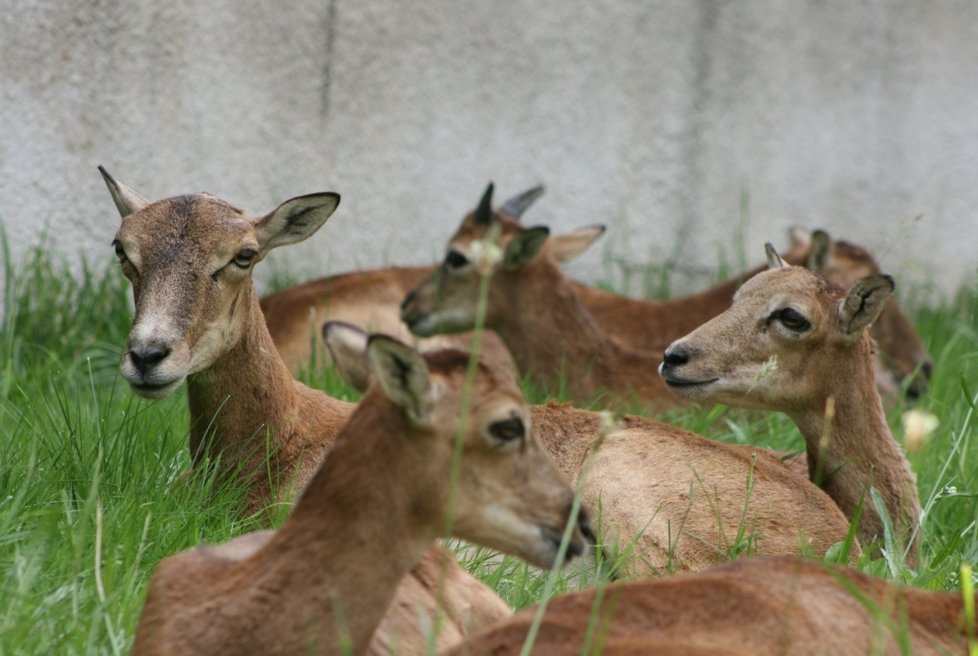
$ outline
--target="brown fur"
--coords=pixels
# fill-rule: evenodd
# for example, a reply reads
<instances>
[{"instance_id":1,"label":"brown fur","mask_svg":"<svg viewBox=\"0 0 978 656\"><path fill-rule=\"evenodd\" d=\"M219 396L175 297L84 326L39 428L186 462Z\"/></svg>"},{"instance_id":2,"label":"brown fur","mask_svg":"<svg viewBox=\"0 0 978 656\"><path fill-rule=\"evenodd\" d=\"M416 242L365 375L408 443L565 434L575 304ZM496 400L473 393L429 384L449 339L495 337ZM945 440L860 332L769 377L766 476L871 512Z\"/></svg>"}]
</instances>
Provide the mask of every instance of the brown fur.
<instances>
[{"instance_id":1,"label":"brown fur","mask_svg":"<svg viewBox=\"0 0 978 656\"><path fill-rule=\"evenodd\" d=\"M322 348L320 328L326 321L343 321L374 332L382 332L427 350L451 347L469 351L472 343L472 334L440 336L420 340L412 335L400 321L399 307L404 295L430 273L433 267L394 267L337 275L306 283L262 298L262 308L268 320L270 332L283 359L295 374L308 365L314 353L327 355ZM531 188L509 199L494 212L491 206L493 186L490 182L480 205L480 211L517 220L543 193L543 186ZM494 334L483 335L480 351L483 358L492 360L515 374L516 368L507 350ZM575 236L571 235L565 240L567 260L578 252Z\"/></svg>"},{"instance_id":2,"label":"brown fur","mask_svg":"<svg viewBox=\"0 0 978 656\"><path fill-rule=\"evenodd\" d=\"M924 591L881 581L851 569L785 558L751 558L721 565L707 571L651 581L642 581L563 595L550 601L535 642L533 653L561 656L581 655L586 640L590 638L591 652L607 655L760 654L794 656L900 654L903 635L914 655L965 654L967 638L963 629L963 601L960 594ZM502 656L520 653L537 608L531 608L447 652L454 656Z\"/></svg>"},{"instance_id":3,"label":"brown fur","mask_svg":"<svg viewBox=\"0 0 978 656\"><path fill-rule=\"evenodd\" d=\"M572 287L597 324L611 337L627 347L638 350L661 352L671 343L729 308L739 285L767 268L758 267L692 296L661 300L643 300L624 297L572 281ZM931 360L913 326L895 299L891 298L870 331L879 346L877 358L880 362L876 383L882 395L893 396L904 379L909 379L908 394L915 399L927 390L931 367ZM870 253L863 248L844 241L834 241L822 275L847 289L859 278L880 273L880 267ZM783 258L791 264L804 265L809 255L809 242L796 243Z\"/></svg>"},{"instance_id":4,"label":"brown fur","mask_svg":"<svg viewBox=\"0 0 978 656\"><path fill-rule=\"evenodd\" d=\"M833 501L805 478L791 471L762 449L715 442L681 429L642 417L625 416L588 458L594 441L602 432L599 414L552 402L542 406L532 406L534 433L568 478L580 483L583 477L582 500L596 518L601 539L613 554L631 550L623 572L630 577L703 569L738 553L738 539L750 539L746 552L770 555L824 554L832 545L845 539L849 524ZM853 558L861 552L857 543L851 553Z\"/></svg>"},{"instance_id":5,"label":"brown fur","mask_svg":"<svg viewBox=\"0 0 978 656\"><path fill-rule=\"evenodd\" d=\"M788 471L778 460L755 448L717 443L686 431L642 417L626 416L610 426L601 414L550 401L547 405L531 406L532 432L568 479L576 482L582 493L582 500L599 522L599 534L607 550L622 556L631 541L622 572L629 577L676 571L702 569L737 554L754 552L773 555L823 554L831 545L844 540L850 525L832 500L803 476ZM361 369L366 339L355 339L356 327L332 324L327 327L327 342L341 365ZM850 554L854 557L861 552L857 543Z\"/></svg>"},{"instance_id":6,"label":"brown fur","mask_svg":"<svg viewBox=\"0 0 978 656\"><path fill-rule=\"evenodd\" d=\"M431 272L432 266L420 267L393 267L336 275L301 284L261 298L261 308L277 350L293 374L297 374L311 362L313 353L324 355L326 351L322 347L320 328L327 321L344 321L374 332L382 332L427 350L451 347L469 349L472 339L471 333L420 339L413 335L400 320L400 304L405 294ZM510 366L512 372L517 371L508 351L496 335L488 333L483 336L481 351L485 357Z\"/></svg>"},{"instance_id":7,"label":"brown fur","mask_svg":"<svg viewBox=\"0 0 978 656\"><path fill-rule=\"evenodd\" d=\"M404 297L434 271L434 266L416 267L391 267L337 275L308 282L262 298L262 305L275 345L294 374L309 363L313 351L322 353L319 328L326 320L339 320L410 340L409 332L400 319L399 305ZM765 268L758 267L692 296L663 300L648 300L623 297L569 279L569 284L594 321L605 333L627 349L659 354L672 342L728 308L739 285ZM915 398L926 391L932 363L914 328L895 300L890 301L871 330L879 346L877 385L885 398L895 395L900 385L909 378L908 395ZM848 242L834 241L822 265L822 273L847 289L857 278L879 273L879 266L868 250ZM784 258L791 264L805 264L811 253L811 234L795 228L792 232L792 247ZM449 346L468 349L470 333L426 338L420 342L426 348ZM506 348L491 332L484 337L483 352L501 362L510 362ZM553 236L556 243L548 248L559 262L574 257L586 246L576 246L565 256L558 244L566 236ZM463 225L475 223L475 210L464 218ZM493 214L493 220L515 218L498 211Z\"/></svg>"},{"instance_id":8,"label":"brown fur","mask_svg":"<svg viewBox=\"0 0 978 656\"><path fill-rule=\"evenodd\" d=\"M535 258L514 268L501 263L493 265L486 312L486 327L497 333L512 354L520 371L552 390L558 389L562 378L568 395L575 401L587 401L604 392L610 393L609 404L633 401L660 406L675 405L678 401L655 374L662 354L627 349L606 335L580 302L567 279L545 249ZM402 311L402 317L416 334L425 335L471 329L475 321L481 276L474 265L461 272L452 272L445 266L435 272L407 296ZM524 233L522 225L500 216L490 225L482 224L469 216L450 241L450 249L472 254L475 244L487 238L491 230L499 229L499 246L503 249Z\"/></svg>"},{"instance_id":9,"label":"brown fur","mask_svg":"<svg viewBox=\"0 0 978 656\"><path fill-rule=\"evenodd\" d=\"M240 475L248 491L246 512L253 512L278 499L288 499L309 481L333 443L353 406L296 382L275 351L253 288L250 270L237 271L229 261L242 246L257 246L256 230L271 216L256 220L218 199L203 194L173 198L152 204L104 174L124 220L118 234L123 271L132 282L136 307L134 325L123 361L123 369L132 369L129 352L138 346L166 341L171 353L144 375L129 370L130 381L166 384L161 392L136 390L157 397L171 392L186 375L191 419L190 447L196 463L204 456L220 456L222 476ZM500 598L434 547L424 558L453 563L447 576L443 603L421 582L407 580L379 634L371 653L385 653L380 645L393 641L421 648L425 642L417 608L428 618L444 613L448 621L447 633L464 634L511 613ZM201 575L190 566L186 575L189 580ZM455 613L454 608L470 607L465 614ZM179 558L169 569L179 571Z\"/></svg>"},{"instance_id":10,"label":"brown fur","mask_svg":"<svg viewBox=\"0 0 978 656\"><path fill-rule=\"evenodd\" d=\"M869 485L878 490L901 539L911 540L907 560L914 565L920 548L916 533L920 510L914 475L887 427L874 381L871 339L864 326L884 307L893 283L878 275L860 280L847 292L802 268L785 266L752 277L740 290L731 308L669 347L662 375L670 381L703 383L675 387L676 392L693 399L745 407L784 411L797 423L806 441L810 474L832 497L850 519L861 501L863 510L858 535L865 545L882 536L882 521L868 496ZM810 327L801 333L790 330L776 316L788 306L806 318ZM856 312L843 318L843 307L849 307Z\"/></svg>"},{"instance_id":11,"label":"brown fur","mask_svg":"<svg viewBox=\"0 0 978 656\"><path fill-rule=\"evenodd\" d=\"M250 219L239 210L218 199L201 194L164 199L124 218L116 237L128 254L121 268L133 284L136 313L122 368L132 381L130 354L141 342L165 342L171 352L145 375L147 381L187 378L191 425L189 446L196 462L221 455L223 471L243 476L248 488L248 512L256 511L271 501L272 481L283 475L282 487L287 490L294 471L301 485L316 470L353 405L333 399L294 380L278 358L262 318L249 272L221 269L241 246L256 242Z\"/></svg>"},{"instance_id":12,"label":"brown fur","mask_svg":"<svg viewBox=\"0 0 978 656\"><path fill-rule=\"evenodd\" d=\"M153 578L134 644L134 654L340 654L345 633L353 653L363 653L390 603L401 613L414 613L413 598L394 598L400 581L445 530L445 523L465 368L431 358L425 363L419 358L410 367L413 380L422 367L432 387L418 393L399 380L400 390L429 410L415 420L378 386L370 389L338 437L336 445L280 530L242 537L222 547L202 547L173 556L162 563ZM502 447L490 436L489 425L527 412L513 380L498 380L483 370L476 376L463 443L451 534L514 553L540 566L552 566L560 535L569 518L573 493L531 435ZM423 564L411 584L427 595L438 587L442 569L458 568L453 558L440 550ZM421 644L400 643L388 636L374 643L375 649L398 648L404 653L420 653ZM450 633L435 645L443 646L462 636ZM584 539L578 531L573 540L579 553ZM456 614L471 613L471 609L451 607Z\"/></svg>"}]
</instances>

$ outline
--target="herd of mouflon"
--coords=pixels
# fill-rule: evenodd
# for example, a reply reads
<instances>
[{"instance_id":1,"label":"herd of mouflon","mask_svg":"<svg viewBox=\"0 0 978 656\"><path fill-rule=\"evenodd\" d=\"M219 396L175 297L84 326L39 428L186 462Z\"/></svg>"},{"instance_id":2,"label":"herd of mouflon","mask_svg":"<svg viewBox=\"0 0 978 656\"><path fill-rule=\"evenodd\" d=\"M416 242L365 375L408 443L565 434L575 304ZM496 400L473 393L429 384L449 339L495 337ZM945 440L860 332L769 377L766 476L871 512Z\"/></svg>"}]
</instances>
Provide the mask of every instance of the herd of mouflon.
<instances>
[{"instance_id":1,"label":"herd of mouflon","mask_svg":"<svg viewBox=\"0 0 978 656\"><path fill-rule=\"evenodd\" d=\"M766 264L695 295L663 301L620 297L569 279L560 268L601 237L603 225L560 234L521 222L524 213L543 191L537 186L495 207L492 184L449 240L443 262L424 267L389 267L322 278L258 299L252 269L273 249L306 240L324 225L341 200L330 191L295 197L257 218L204 192L151 201L99 168L122 219L113 243L122 272L132 284L135 312L120 371L136 395L163 399L186 381L190 413L189 448L195 464L212 463L246 489L241 514L261 513L271 502L294 502L290 516L278 527L172 555L159 563L150 583L133 646L134 654L521 654L574 654L964 654L968 641L963 595L920 590L879 580L850 567L861 553L881 554L884 532L908 565L918 567L921 511L914 474L885 422L883 405L899 394L926 394L932 362L893 295L894 285L867 250L817 231L795 230L784 254L766 244ZM615 582L556 596L545 607L513 612L498 595L459 565L444 538L456 538L550 568L574 559L615 558ZM796 423L807 445L803 455L719 442L644 416L621 414L623 408L658 410L693 403L783 412ZM293 377L315 357L329 359L343 378L364 393L355 405L306 386ZM519 379L564 391L572 403L526 404ZM753 534L751 556L730 560L731 544L747 525ZM575 407L596 400L611 412Z\"/></svg>"}]
</instances>

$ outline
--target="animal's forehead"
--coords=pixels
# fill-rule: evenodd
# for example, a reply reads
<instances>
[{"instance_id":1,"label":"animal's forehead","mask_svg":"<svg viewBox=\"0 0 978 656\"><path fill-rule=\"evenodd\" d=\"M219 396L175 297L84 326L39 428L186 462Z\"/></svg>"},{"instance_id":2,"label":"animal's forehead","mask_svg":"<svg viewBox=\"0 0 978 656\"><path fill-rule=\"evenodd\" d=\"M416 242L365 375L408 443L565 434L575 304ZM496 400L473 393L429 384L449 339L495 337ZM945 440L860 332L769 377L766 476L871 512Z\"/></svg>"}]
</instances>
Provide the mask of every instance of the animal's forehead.
<instances>
[{"instance_id":1,"label":"animal's forehead","mask_svg":"<svg viewBox=\"0 0 978 656\"><path fill-rule=\"evenodd\" d=\"M771 299L776 298L788 300L793 299L801 302L806 300L816 302L821 294L835 291L829 283L802 267L790 267L785 269L773 269L762 272L746 281L738 291L734 300L739 304L766 305Z\"/></svg>"},{"instance_id":2,"label":"animal's forehead","mask_svg":"<svg viewBox=\"0 0 978 656\"><path fill-rule=\"evenodd\" d=\"M500 242L505 243L516 234L522 231L523 227L519 223L496 213L491 223L487 225L477 221L474 213L470 213L464 220L452 239L452 244L463 244L467 242L485 238L493 225L498 225L500 230Z\"/></svg>"},{"instance_id":3,"label":"animal's forehead","mask_svg":"<svg viewBox=\"0 0 978 656\"><path fill-rule=\"evenodd\" d=\"M191 248L214 249L223 244L233 244L254 233L254 221L241 211L222 200L206 194L194 194L168 198L154 203L123 219L120 235L138 240L142 250L152 252L160 249Z\"/></svg>"},{"instance_id":4,"label":"animal's forehead","mask_svg":"<svg viewBox=\"0 0 978 656\"><path fill-rule=\"evenodd\" d=\"M502 401L511 401L521 405L524 401L516 380L510 373L493 364L479 359L472 383L472 395L470 407L474 409L480 407L484 402L496 404ZM464 387L469 363L469 354L455 349L444 349L423 354L431 375L443 378L447 387L460 390Z\"/></svg>"}]
</instances>

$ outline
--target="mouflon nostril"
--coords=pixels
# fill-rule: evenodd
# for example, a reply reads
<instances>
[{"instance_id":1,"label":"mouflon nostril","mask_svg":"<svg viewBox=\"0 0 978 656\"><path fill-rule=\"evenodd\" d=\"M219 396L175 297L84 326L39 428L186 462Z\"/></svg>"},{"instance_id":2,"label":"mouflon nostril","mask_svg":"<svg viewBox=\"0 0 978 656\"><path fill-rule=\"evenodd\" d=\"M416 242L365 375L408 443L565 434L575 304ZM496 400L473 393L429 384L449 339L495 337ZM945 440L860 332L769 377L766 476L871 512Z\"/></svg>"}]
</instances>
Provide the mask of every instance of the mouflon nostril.
<instances>
[{"instance_id":1,"label":"mouflon nostril","mask_svg":"<svg viewBox=\"0 0 978 656\"><path fill-rule=\"evenodd\" d=\"M410 291L405 297L401 304L401 309L403 313L408 307L415 299L417 295L417 291Z\"/></svg>"},{"instance_id":2,"label":"mouflon nostril","mask_svg":"<svg viewBox=\"0 0 978 656\"><path fill-rule=\"evenodd\" d=\"M670 347L665 351L663 363L667 366L680 366L687 363L689 360L689 354L683 347Z\"/></svg>"},{"instance_id":3,"label":"mouflon nostril","mask_svg":"<svg viewBox=\"0 0 978 656\"><path fill-rule=\"evenodd\" d=\"M140 372L145 373L146 368L156 364L161 361L170 353L170 349L164 346L158 345L152 345L142 348L132 348L129 353L129 357L133 364Z\"/></svg>"}]
</instances>

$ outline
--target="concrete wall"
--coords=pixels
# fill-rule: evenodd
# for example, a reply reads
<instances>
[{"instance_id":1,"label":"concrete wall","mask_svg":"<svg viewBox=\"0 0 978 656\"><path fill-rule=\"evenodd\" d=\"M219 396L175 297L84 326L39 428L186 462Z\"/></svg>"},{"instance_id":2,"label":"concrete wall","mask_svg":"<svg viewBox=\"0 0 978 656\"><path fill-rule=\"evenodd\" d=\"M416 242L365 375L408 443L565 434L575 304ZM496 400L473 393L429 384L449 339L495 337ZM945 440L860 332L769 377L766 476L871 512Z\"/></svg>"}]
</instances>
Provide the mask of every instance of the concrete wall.
<instances>
[{"instance_id":1,"label":"concrete wall","mask_svg":"<svg viewBox=\"0 0 978 656\"><path fill-rule=\"evenodd\" d=\"M901 284L932 282L945 292L973 279L978 259L978 4L968 0L673 2L569 0L456 1L326 0L135 3L107 0L96 2L14 2L0 13L0 215L18 257L47 227L63 252L114 261L109 242L119 220L95 168L103 163L117 178L152 198L205 189L258 214L293 195L326 189L343 193L342 207L315 239L276 255L277 266L295 266L309 274L434 259L462 213L475 204L487 180L494 179L502 196L543 181L549 192L527 218L561 230L593 222L610 223L604 255L590 255L572 271L586 278L607 271L611 255L634 265L676 259L689 271L737 260L737 242L747 244L746 261L761 262L763 240L783 245L789 224L820 226L872 248Z\"/></svg>"}]
</instances>

